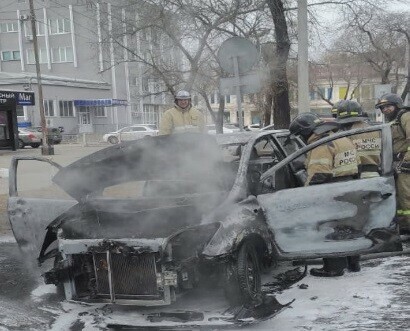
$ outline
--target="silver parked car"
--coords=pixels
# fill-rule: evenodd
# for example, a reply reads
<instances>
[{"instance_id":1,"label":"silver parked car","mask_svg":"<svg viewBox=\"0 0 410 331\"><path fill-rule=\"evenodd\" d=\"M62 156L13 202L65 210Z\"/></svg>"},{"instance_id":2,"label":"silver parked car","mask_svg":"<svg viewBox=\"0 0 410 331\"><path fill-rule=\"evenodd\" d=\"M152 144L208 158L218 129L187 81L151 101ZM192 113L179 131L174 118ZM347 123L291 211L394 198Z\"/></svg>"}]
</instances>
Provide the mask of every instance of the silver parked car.
<instances>
[{"instance_id":1,"label":"silver parked car","mask_svg":"<svg viewBox=\"0 0 410 331\"><path fill-rule=\"evenodd\" d=\"M127 127L121 129L113 132L108 133L103 136L103 140L112 144L117 144L123 141L136 140L148 136L154 136L158 135L158 131L155 124L141 124L139 125L134 125Z\"/></svg>"},{"instance_id":2,"label":"silver parked car","mask_svg":"<svg viewBox=\"0 0 410 331\"><path fill-rule=\"evenodd\" d=\"M31 146L33 148L37 148L41 145L42 139L42 133L35 130L20 128L18 130L18 147L21 149L27 146Z\"/></svg>"},{"instance_id":3,"label":"silver parked car","mask_svg":"<svg viewBox=\"0 0 410 331\"><path fill-rule=\"evenodd\" d=\"M52 283L63 289L67 299L78 301L137 305L144 306L167 305L178 299L178 294L198 286L223 286L228 300L235 304L254 303L261 299L261 270L279 260L297 260L354 255L383 251L395 233L390 228L396 210L395 189L392 165L391 130L388 124L338 133L321 139L307 146L286 130L251 132L215 135L189 133L145 138L108 147L62 168L47 158L14 158L10 168L9 217L17 242L27 257L34 252L39 262L54 260L50 269L44 274L46 283ZM357 179L312 186L303 186L303 160L307 152L320 145L328 144L337 138L370 131L379 132L381 149L380 177ZM18 195L17 184L19 180L17 169L27 159L56 165L58 171L52 180L75 200L28 198Z\"/></svg>"}]
</instances>

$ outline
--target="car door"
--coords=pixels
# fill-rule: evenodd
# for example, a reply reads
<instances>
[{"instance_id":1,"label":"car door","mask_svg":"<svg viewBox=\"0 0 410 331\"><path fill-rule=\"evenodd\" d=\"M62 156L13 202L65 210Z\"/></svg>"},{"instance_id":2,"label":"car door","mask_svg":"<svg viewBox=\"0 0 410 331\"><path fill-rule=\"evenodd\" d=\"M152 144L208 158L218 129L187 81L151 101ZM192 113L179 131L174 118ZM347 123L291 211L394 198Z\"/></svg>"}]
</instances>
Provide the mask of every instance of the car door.
<instances>
[{"instance_id":1,"label":"car door","mask_svg":"<svg viewBox=\"0 0 410 331\"><path fill-rule=\"evenodd\" d=\"M29 256L31 261L35 261L38 256L44 240L47 226L57 217L77 203L77 201L66 194L50 181L52 177L62 166L46 158L38 157L26 157L21 156L13 158L10 166L9 175L8 217L16 240L25 255Z\"/></svg>"},{"instance_id":2,"label":"car door","mask_svg":"<svg viewBox=\"0 0 410 331\"><path fill-rule=\"evenodd\" d=\"M133 139L139 139L144 137L150 134L147 128L142 126L138 126L133 128Z\"/></svg>"},{"instance_id":3,"label":"car door","mask_svg":"<svg viewBox=\"0 0 410 331\"><path fill-rule=\"evenodd\" d=\"M395 186L392 167L391 131L389 125L384 125L338 133L322 139L295 152L266 172L261 177L261 184L265 187L271 187L271 192L258 195L257 199L265 215L266 220L269 226L273 231L278 253L282 258L291 259L346 255L354 253L358 254L380 250L382 244L372 237L376 230L385 229L389 227L395 215L396 204L395 195ZM338 138L364 132L377 131L381 138L377 141L382 147L380 169L380 177L353 180L303 187L298 187L286 189L275 189L276 182L280 182L281 170L314 148Z\"/></svg>"},{"instance_id":4,"label":"car door","mask_svg":"<svg viewBox=\"0 0 410 331\"><path fill-rule=\"evenodd\" d=\"M120 138L120 141L126 141L133 140L135 139L134 135L134 131L132 127L126 127L121 130L119 134Z\"/></svg>"}]
</instances>

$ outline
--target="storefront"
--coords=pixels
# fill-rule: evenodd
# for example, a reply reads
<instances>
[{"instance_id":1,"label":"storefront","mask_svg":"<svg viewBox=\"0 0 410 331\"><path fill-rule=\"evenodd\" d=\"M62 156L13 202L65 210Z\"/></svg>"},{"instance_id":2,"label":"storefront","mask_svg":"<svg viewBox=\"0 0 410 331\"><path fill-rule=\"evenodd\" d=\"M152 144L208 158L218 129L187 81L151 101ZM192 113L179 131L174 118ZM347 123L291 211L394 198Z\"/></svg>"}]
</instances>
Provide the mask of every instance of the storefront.
<instances>
[{"instance_id":1,"label":"storefront","mask_svg":"<svg viewBox=\"0 0 410 331\"><path fill-rule=\"evenodd\" d=\"M18 137L17 118L16 105L34 105L35 103L34 93L32 92L8 91L0 90L0 149L9 149L16 150L18 146Z\"/></svg>"}]
</instances>

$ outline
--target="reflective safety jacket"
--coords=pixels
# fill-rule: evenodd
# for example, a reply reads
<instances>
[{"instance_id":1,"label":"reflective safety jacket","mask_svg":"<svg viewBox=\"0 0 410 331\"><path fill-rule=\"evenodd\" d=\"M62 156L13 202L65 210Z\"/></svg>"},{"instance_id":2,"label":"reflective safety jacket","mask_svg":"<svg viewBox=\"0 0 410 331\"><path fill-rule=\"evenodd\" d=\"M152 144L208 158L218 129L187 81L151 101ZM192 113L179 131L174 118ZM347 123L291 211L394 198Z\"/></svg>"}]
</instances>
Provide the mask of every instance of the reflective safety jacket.
<instances>
[{"instance_id":1,"label":"reflective safety jacket","mask_svg":"<svg viewBox=\"0 0 410 331\"><path fill-rule=\"evenodd\" d=\"M391 124L393 144L393 152L397 160L398 155L400 160L404 160L406 162L410 162L410 111L404 111L403 113L399 113L398 117L394 121L389 124Z\"/></svg>"},{"instance_id":2,"label":"reflective safety jacket","mask_svg":"<svg viewBox=\"0 0 410 331\"><path fill-rule=\"evenodd\" d=\"M315 148L308 153L305 164L307 172L307 179L305 186L325 183L340 180L347 176L355 177L358 173L358 156L354 145L349 138L344 137ZM327 133L323 135L319 135L313 134L308 140L308 144L309 144L329 134Z\"/></svg>"},{"instance_id":3,"label":"reflective safety jacket","mask_svg":"<svg viewBox=\"0 0 410 331\"><path fill-rule=\"evenodd\" d=\"M167 110L162 116L160 123L159 131L159 135L164 135L181 132L205 132L205 122L203 114L197 109L193 107L189 107L185 109L180 108L180 107L176 105L172 108Z\"/></svg>"}]
</instances>

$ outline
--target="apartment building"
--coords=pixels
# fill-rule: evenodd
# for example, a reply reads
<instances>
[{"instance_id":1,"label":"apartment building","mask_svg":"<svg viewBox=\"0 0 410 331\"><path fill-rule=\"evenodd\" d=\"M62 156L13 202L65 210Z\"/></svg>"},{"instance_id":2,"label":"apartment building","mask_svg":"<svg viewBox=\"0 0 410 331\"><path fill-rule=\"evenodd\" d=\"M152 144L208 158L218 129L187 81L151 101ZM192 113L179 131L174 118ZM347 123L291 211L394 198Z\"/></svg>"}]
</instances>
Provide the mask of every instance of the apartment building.
<instances>
[{"instance_id":1,"label":"apartment building","mask_svg":"<svg viewBox=\"0 0 410 331\"><path fill-rule=\"evenodd\" d=\"M132 25L125 22L135 22L139 19L137 9L141 2L132 8L127 1L51 0L34 0L40 66L41 72L45 115L48 126L63 126L66 133L75 134L81 132L103 133L135 123L157 123L162 109L167 108L172 101L168 95L159 91L163 91L162 83L138 60L138 56L143 57L148 50L160 51L166 41L152 31L145 31L126 35L127 29L132 29ZM16 0L0 6L0 90L34 91L38 100L33 38L28 0ZM20 125L40 125L39 105L35 106L18 106L18 121Z\"/></svg>"}]
</instances>

